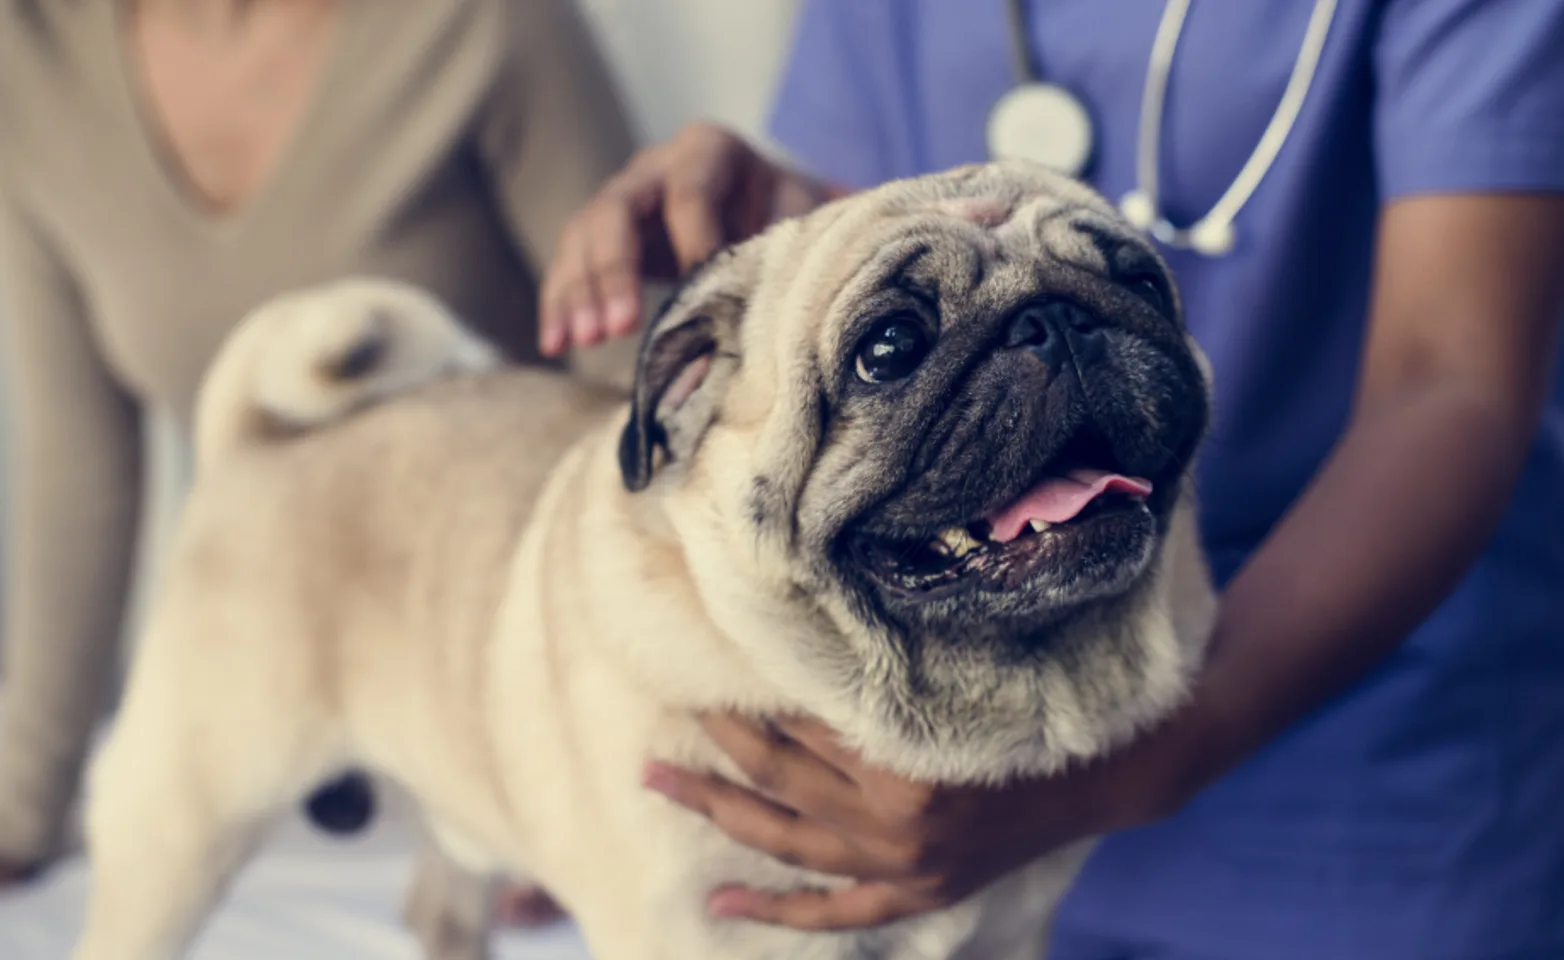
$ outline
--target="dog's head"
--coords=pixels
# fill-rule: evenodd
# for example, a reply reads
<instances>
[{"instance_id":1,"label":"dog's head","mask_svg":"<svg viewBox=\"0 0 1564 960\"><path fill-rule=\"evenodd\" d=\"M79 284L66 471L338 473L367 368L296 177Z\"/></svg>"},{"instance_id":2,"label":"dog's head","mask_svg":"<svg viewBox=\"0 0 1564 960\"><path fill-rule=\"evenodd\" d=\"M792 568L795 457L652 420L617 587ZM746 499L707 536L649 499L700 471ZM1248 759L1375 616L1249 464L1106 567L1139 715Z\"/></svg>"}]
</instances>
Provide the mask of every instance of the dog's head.
<instances>
[{"instance_id":1,"label":"dog's head","mask_svg":"<svg viewBox=\"0 0 1564 960\"><path fill-rule=\"evenodd\" d=\"M1054 768L1072 756L1092 756L1170 708L1182 693L1209 624L1210 597L1195 541L1188 473L1210 409L1204 363L1184 328L1175 286L1158 255L1093 190L1030 165L1005 162L895 183L829 205L721 253L686 283L647 332L619 457L628 488L659 490L711 615L769 674L873 759L918 775L967 780ZM810 628L778 633L781 622Z\"/></svg>"}]
</instances>

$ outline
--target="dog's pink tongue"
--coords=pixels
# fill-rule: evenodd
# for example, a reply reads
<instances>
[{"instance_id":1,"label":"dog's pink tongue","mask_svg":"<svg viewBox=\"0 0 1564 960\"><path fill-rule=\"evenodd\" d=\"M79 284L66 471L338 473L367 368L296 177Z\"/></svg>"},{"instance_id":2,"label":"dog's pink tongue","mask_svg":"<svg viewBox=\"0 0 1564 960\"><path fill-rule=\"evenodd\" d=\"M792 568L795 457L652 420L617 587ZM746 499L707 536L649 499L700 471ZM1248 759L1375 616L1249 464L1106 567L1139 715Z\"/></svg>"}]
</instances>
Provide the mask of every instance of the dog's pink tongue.
<instances>
[{"instance_id":1,"label":"dog's pink tongue","mask_svg":"<svg viewBox=\"0 0 1564 960\"><path fill-rule=\"evenodd\" d=\"M1112 492L1144 497L1152 492L1153 486L1149 481L1093 469L1078 469L1063 477L1051 478L1029 491L1016 502L985 518L992 528L991 539L1007 543L1018 537L1033 519L1049 523L1062 523L1075 517L1098 496Z\"/></svg>"}]
</instances>

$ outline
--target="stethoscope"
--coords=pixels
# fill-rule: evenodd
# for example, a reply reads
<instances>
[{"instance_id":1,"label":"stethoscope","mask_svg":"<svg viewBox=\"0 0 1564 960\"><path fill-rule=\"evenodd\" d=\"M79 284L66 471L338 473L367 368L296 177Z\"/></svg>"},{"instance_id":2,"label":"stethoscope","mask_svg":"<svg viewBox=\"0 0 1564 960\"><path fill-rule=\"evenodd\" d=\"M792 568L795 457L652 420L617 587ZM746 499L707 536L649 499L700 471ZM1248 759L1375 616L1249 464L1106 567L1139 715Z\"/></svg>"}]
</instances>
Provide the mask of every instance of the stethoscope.
<instances>
[{"instance_id":1,"label":"stethoscope","mask_svg":"<svg viewBox=\"0 0 1564 960\"><path fill-rule=\"evenodd\" d=\"M1165 216L1159 204L1158 181L1162 117L1174 55L1192 0L1168 0L1155 35L1142 98L1136 149L1136 187L1120 200L1120 210L1126 219L1167 246L1217 258L1232 251L1235 240L1234 221L1271 166L1293 126L1313 80L1337 4L1335 0L1316 0L1297 59L1282 97L1263 135L1241 170L1211 210L1188 228L1175 227ZM1024 158L1039 162L1073 177L1081 177L1091 160L1095 136L1091 119L1080 99L1062 85L1043 80L1031 47L1029 0L1008 0L1008 19L1017 83L992 109L987 124L988 149L993 159Z\"/></svg>"}]
</instances>

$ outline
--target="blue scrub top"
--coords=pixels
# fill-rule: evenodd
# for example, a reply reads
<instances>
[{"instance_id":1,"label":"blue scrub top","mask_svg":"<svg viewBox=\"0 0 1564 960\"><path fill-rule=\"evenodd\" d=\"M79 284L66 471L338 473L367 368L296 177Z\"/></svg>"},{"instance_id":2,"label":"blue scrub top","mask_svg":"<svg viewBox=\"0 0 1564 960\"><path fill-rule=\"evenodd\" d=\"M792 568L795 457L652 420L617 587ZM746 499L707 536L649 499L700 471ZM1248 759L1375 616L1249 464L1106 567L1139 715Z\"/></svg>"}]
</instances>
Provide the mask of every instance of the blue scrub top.
<instances>
[{"instance_id":1,"label":"blue scrub top","mask_svg":"<svg viewBox=\"0 0 1564 960\"><path fill-rule=\"evenodd\" d=\"M1433 617L1381 668L1327 705L1168 822L1109 838L1095 855L1061 913L1056 956L1062 960L1144 957L1220 960L1459 960L1564 957L1564 378L1559 378L1509 513L1484 556ZM1365 329L1376 218L1384 203L1408 195L1448 192L1564 191L1564 4L1556 0L1341 0L1314 84L1279 158L1236 222L1237 248L1221 260L1171 252L1192 329L1215 365L1217 417L1200 469L1204 538L1224 582L1271 529L1321 464L1345 426ZM804 166L856 187L984 159L987 110L1012 84L1004 0L805 0L774 115L773 134ZM1171 73L1161 143L1165 211L1182 226L1208 211L1259 142L1294 65L1313 3L1216 0L1193 4ZM1089 180L1113 199L1133 188L1139 101L1163 0L1037 0L1033 5L1032 44L1046 76L1075 90L1092 113L1100 135Z\"/></svg>"}]
</instances>

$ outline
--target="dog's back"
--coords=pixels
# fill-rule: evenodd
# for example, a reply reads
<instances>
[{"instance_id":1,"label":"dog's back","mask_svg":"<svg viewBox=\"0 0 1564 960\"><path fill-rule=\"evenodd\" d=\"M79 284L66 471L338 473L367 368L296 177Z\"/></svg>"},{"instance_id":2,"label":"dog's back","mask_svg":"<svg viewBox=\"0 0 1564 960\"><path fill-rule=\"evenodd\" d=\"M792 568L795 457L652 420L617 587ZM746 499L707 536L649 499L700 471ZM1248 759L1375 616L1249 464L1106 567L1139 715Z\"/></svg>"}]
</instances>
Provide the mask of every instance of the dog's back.
<instances>
[{"instance_id":1,"label":"dog's back","mask_svg":"<svg viewBox=\"0 0 1564 960\"><path fill-rule=\"evenodd\" d=\"M166 608L199 611L203 597L220 598L226 615L257 623L287 615L298 622L273 622L265 645L294 644L317 669L311 689L296 691L299 706L318 702L353 725L355 705L334 679L351 675L358 687L375 686L374 675L405 667L414 674L384 680L428 688L446 673L457 690L473 690L468 654L477 649L500 597L510 555L554 464L621 399L554 373L510 367L427 293L394 281L354 278L285 295L258 308L240 323L210 368L197 403L197 474L168 561ZM410 726L409 711L375 720L376 728ZM216 650L226 646L219 634L203 644Z\"/></svg>"},{"instance_id":2,"label":"dog's back","mask_svg":"<svg viewBox=\"0 0 1564 960\"><path fill-rule=\"evenodd\" d=\"M213 842L236 862L233 838L259 830L269 813L350 764L386 770L399 779L468 786L462 796L424 798L435 806L459 802L480 836L487 819L503 830L503 804L470 788L493 777L478 691L486 639L520 533L555 461L622 399L551 372L506 368L441 309L409 311L404 291L373 281L356 281L329 297L269 303L240 324L209 371L197 412L197 469L136 657L118 722L92 772L88 833L95 889L80 958L178 956L211 891L236 863L210 863ZM149 842L168 859L159 865L140 862ZM189 913L176 918L150 905L180 902ZM365 730L382 756L364 756ZM146 883L123 883L126 874L148 875Z\"/></svg>"}]
</instances>

